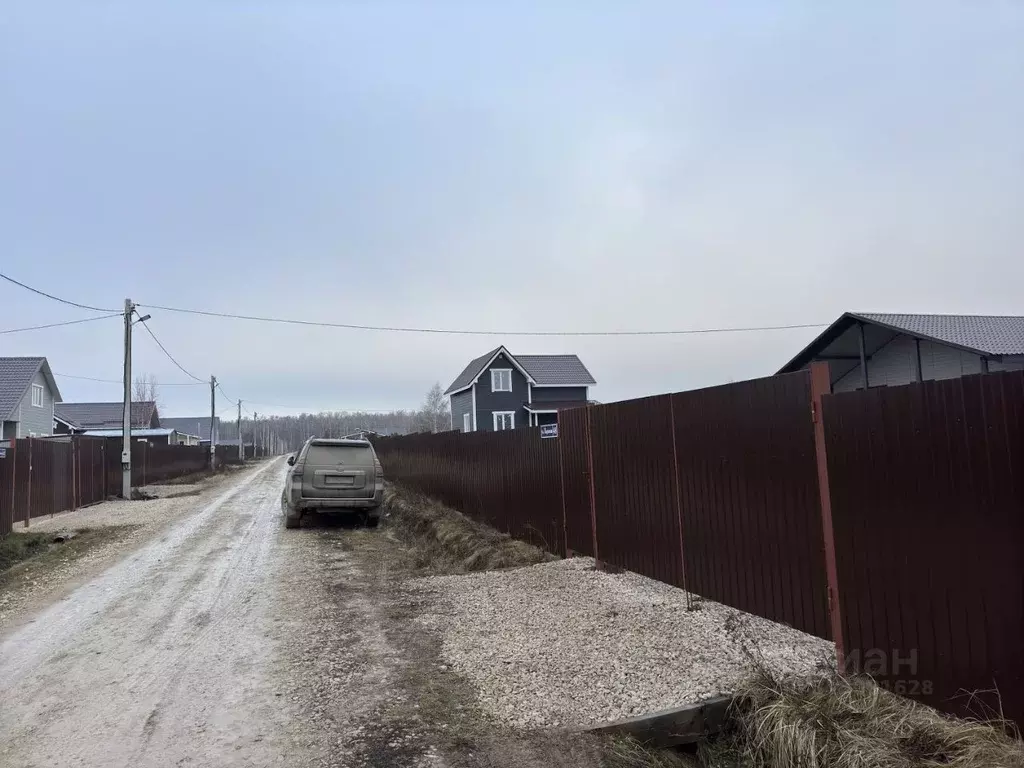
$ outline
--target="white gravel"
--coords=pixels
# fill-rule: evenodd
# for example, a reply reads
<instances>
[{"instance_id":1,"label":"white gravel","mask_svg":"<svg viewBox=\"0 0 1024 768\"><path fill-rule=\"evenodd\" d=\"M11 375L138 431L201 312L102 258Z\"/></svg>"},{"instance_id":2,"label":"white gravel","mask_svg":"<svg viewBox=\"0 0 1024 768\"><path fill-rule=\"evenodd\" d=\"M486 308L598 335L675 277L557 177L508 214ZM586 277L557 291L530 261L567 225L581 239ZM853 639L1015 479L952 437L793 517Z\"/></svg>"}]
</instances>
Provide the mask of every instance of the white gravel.
<instances>
[{"instance_id":1,"label":"white gravel","mask_svg":"<svg viewBox=\"0 0 1024 768\"><path fill-rule=\"evenodd\" d=\"M596 570L591 558L573 558L519 569L416 579L411 588L432 593L436 596L436 607L419 620L442 635L442 658L476 686L481 706L486 715L513 727L550 728L595 725L691 703L731 691L754 670L749 648L776 674L810 674L823 662L835 663L832 643L782 625L700 598L697 610L687 611L685 591L632 573L614 574Z\"/></svg>"}]
</instances>

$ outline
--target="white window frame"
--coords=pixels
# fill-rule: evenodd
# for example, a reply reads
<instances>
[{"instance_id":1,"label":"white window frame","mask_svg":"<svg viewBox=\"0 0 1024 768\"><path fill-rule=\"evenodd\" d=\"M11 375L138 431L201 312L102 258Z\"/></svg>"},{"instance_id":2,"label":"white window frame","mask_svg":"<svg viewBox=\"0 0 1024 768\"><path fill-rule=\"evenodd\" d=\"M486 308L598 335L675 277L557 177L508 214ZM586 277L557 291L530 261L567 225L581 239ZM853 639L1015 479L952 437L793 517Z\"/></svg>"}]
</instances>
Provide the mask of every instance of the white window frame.
<instances>
[{"instance_id":1,"label":"white window frame","mask_svg":"<svg viewBox=\"0 0 1024 768\"><path fill-rule=\"evenodd\" d=\"M463 414L463 421L462 425L464 434L472 431L472 423L471 414L467 412Z\"/></svg>"},{"instance_id":2,"label":"white window frame","mask_svg":"<svg viewBox=\"0 0 1024 768\"><path fill-rule=\"evenodd\" d=\"M31 386L31 406L40 408L44 407L45 397L43 385L33 384ZM37 392L38 394L38 403L37 400Z\"/></svg>"},{"instance_id":3,"label":"white window frame","mask_svg":"<svg viewBox=\"0 0 1024 768\"><path fill-rule=\"evenodd\" d=\"M498 425L499 417L502 417L502 424L504 425L504 417L509 416L509 430L515 430L515 411L494 411L492 414L492 423L494 431L506 431L503 425L500 429Z\"/></svg>"},{"instance_id":4,"label":"white window frame","mask_svg":"<svg viewBox=\"0 0 1024 768\"><path fill-rule=\"evenodd\" d=\"M491 376L491 392L512 392L512 368L499 369L495 368L490 370ZM498 385L501 380L501 376L496 377L495 374L508 374L508 388L499 388Z\"/></svg>"}]
</instances>

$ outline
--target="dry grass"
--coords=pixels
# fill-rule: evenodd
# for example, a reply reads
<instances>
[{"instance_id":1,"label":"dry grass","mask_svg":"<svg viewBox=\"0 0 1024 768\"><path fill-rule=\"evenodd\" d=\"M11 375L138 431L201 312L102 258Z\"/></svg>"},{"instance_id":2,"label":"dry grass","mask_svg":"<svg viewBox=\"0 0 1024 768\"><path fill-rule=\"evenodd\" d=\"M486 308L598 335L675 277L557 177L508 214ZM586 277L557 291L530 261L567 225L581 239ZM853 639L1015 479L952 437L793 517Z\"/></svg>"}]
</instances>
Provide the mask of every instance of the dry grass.
<instances>
[{"instance_id":1,"label":"dry grass","mask_svg":"<svg viewBox=\"0 0 1024 768\"><path fill-rule=\"evenodd\" d=\"M451 574L532 565L554 558L538 548L471 520L461 513L423 496L390 484L385 491L384 506L388 516L386 524L408 547L415 568L436 573Z\"/></svg>"},{"instance_id":2,"label":"dry grass","mask_svg":"<svg viewBox=\"0 0 1024 768\"><path fill-rule=\"evenodd\" d=\"M701 763L696 756L682 751L649 747L633 738L611 738L605 747L602 764L602 768L700 768Z\"/></svg>"},{"instance_id":3,"label":"dry grass","mask_svg":"<svg viewBox=\"0 0 1024 768\"><path fill-rule=\"evenodd\" d=\"M930 707L889 693L867 678L842 677L832 672L815 677L781 681L762 674L740 693L740 703L735 712L736 731L701 753L708 768L743 766L755 768L1024 768L1024 745L1010 734L1006 723L963 720L945 716Z\"/></svg>"}]
</instances>

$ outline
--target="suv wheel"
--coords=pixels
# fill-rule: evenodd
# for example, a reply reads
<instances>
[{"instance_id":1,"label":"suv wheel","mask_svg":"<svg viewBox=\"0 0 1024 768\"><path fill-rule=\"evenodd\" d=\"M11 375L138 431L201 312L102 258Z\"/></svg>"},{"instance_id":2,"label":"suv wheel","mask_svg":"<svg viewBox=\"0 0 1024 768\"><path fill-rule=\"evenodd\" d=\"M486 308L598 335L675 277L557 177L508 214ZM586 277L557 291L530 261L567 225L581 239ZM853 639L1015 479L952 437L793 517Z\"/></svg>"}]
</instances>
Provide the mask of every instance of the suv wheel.
<instances>
[{"instance_id":1,"label":"suv wheel","mask_svg":"<svg viewBox=\"0 0 1024 768\"><path fill-rule=\"evenodd\" d=\"M296 529L300 528L301 524L301 516L296 516L287 515L285 518L285 525L286 529Z\"/></svg>"}]
</instances>

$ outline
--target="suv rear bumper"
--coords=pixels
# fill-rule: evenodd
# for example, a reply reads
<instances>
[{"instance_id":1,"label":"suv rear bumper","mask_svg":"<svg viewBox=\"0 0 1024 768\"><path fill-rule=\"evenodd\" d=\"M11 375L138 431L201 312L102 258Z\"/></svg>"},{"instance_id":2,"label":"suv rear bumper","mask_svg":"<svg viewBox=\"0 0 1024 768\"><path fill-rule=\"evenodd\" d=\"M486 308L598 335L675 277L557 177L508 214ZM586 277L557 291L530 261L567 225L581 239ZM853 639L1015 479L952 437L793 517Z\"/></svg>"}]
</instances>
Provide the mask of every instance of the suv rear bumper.
<instances>
[{"instance_id":1,"label":"suv rear bumper","mask_svg":"<svg viewBox=\"0 0 1024 768\"><path fill-rule=\"evenodd\" d=\"M348 498L316 499L308 499L304 498L295 503L293 507L295 511L313 510L348 509L373 509L379 507L382 501L379 494L371 498L354 499Z\"/></svg>"}]
</instances>

